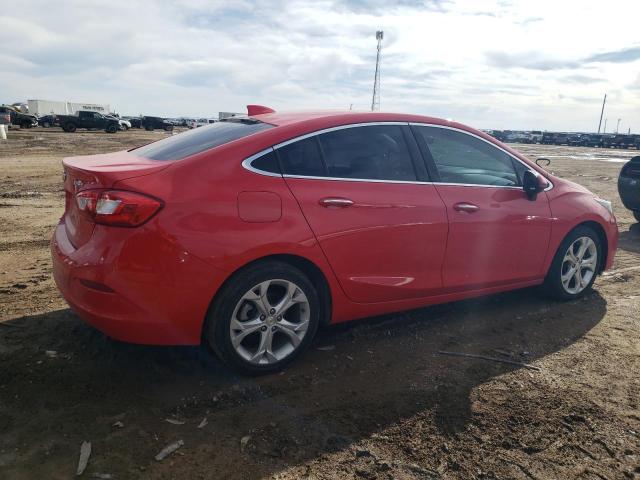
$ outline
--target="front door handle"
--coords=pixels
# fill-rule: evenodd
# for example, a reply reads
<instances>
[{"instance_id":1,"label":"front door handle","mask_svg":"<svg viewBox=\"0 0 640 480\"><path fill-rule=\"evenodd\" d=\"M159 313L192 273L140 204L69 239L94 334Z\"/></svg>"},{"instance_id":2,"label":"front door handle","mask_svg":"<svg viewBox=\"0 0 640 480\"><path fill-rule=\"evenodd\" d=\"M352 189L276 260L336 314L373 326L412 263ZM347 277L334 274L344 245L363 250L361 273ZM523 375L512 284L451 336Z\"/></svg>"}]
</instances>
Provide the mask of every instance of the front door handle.
<instances>
[{"instance_id":1,"label":"front door handle","mask_svg":"<svg viewBox=\"0 0 640 480\"><path fill-rule=\"evenodd\" d=\"M476 205L471 203L461 202L462 203L458 203L453 206L454 210L461 212L473 213L479 210L479 207Z\"/></svg>"},{"instance_id":2,"label":"front door handle","mask_svg":"<svg viewBox=\"0 0 640 480\"><path fill-rule=\"evenodd\" d=\"M344 208L352 206L355 203L351 200L346 198L336 197L327 197L319 200L319 204L324 207L331 207Z\"/></svg>"}]
</instances>

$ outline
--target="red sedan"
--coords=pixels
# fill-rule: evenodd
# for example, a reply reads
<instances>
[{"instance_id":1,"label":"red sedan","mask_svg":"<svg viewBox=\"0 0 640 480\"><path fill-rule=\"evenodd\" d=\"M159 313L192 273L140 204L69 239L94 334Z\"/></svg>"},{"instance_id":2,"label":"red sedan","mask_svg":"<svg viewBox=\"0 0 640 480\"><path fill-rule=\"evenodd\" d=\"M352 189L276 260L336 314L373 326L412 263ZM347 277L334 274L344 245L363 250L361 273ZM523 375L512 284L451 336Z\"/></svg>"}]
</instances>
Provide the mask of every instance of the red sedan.
<instances>
[{"instance_id":1,"label":"red sedan","mask_svg":"<svg viewBox=\"0 0 640 480\"><path fill-rule=\"evenodd\" d=\"M269 372L283 367L310 346L318 326L541 284L551 296L561 299L575 299L590 289L597 275L613 263L619 231L610 204L578 185L553 176L489 135L457 123L423 116L379 113L277 113L265 107L249 106L249 116L233 118L123 152L64 159L66 210L51 240L55 281L70 306L86 321L115 339L142 344L185 345L208 343L224 361L248 373Z\"/></svg>"}]
</instances>

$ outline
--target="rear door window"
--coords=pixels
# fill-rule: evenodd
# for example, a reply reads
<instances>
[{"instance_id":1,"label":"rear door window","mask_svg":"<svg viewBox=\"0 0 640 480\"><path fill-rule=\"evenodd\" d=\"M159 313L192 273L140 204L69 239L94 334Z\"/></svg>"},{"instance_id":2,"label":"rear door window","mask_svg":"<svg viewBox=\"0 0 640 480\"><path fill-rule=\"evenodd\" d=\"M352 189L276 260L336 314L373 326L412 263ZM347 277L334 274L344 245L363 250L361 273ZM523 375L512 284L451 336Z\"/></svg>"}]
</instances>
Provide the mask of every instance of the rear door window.
<instances>
[{"instance_id":1,"label":"rear door window","mask_svg":"<svg viewBox=\"0 0 640 480\"><path fill-rule=\"evenodd\" d=\"M403 181L415 181L417 178L409 150L403 135L402 127L398 125L376 125L340 129L322 134L318 137L329 177L351 179L361 179Z\"/></svg>"},{"instance_id":2,"label":"rear door window","mask_svg":"<svg viewBox=\"0 0 640 480\"><path fill-rule=\"evenodd\" d=\"M205 151L230 142L273 127L272 125L255 120L247 119L230 121L221 121L169 137L133 150L136 155L155 160L176 160Z\"/></svg>"},{"instance_id":3,"label":"rear door window","mask_svg":"<svg viewBox=\"0 0 640 480\"><path fill-rule=\"evenodd\" d=\"M278 148L277 153L279 158L283 173L287 175L317 177L327 177L316 136L306 138L302 139Z\"/></svg>"},{"instance_id":4,"label":"rear door window","mask_svg":"<svg viewBox=\"0 0 640 480\"><path fill-rule=\"evenodd\" d=\"M520 186L520 179L514 167L514 162L510 155L482 140L471 135L459 131L436 127L424 127L418 126L413 129L423 140L432 158L442 183L496 186Z\"/></svg>"}]
</instances>

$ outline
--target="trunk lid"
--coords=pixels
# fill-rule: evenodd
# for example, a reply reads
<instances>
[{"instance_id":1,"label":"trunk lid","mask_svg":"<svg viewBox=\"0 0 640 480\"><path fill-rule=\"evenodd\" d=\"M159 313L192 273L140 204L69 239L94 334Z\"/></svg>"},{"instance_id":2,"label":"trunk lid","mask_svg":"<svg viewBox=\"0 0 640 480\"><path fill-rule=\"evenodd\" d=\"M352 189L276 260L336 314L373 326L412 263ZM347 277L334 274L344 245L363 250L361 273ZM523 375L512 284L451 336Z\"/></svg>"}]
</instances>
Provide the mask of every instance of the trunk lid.
<instances>
[{"instance_id":1,"label":"trunk lid","mask_svg":"<svg viewBox=\"0 0 640 480\"><path fill-rule=\"evenodd\" d=\"M63 217L67 235L74 247L79 248L90 239L96 224L81 213L74 196L81 191L91 189L105 189L112 188L118 181L151 174L169 167L170 163L160 162L140 157L126 151L106 154L71 157L63 159L65 200L65 212Z\"/></svg>"}]
</instances>

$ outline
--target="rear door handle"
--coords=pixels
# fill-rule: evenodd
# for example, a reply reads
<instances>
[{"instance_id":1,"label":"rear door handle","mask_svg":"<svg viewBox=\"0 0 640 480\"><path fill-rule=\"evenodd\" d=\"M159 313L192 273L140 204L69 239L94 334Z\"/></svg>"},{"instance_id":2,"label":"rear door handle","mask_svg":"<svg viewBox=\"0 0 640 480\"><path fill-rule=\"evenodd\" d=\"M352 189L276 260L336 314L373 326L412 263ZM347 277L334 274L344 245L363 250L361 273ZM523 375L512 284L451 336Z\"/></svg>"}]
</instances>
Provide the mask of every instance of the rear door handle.
<instances>
[{"instance_id":1,"label":"rear door handle","mask_svg":"<svg viewBox=\"0 0 640 480\"><path fill-rule=\"evenodd\" d=\"M319 200L319 204L324 207L331 207L344 208L352 206L355 203L351 200L346 198L336 197L327 197Z\"/></svg>"},{"instance_id":2,"label":"rear door handle","mask_svg":"<svg viewBox=\"0 0 640 480\"><path fill-rule=\"evenodd\" d=\"M453 206L454 210L461 212L473 213L479 210L479 207L476 205L471 203L461 202L462 203L458 203Z\"/></svg>"}]
</instances>

